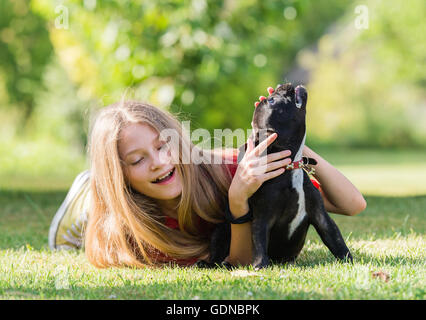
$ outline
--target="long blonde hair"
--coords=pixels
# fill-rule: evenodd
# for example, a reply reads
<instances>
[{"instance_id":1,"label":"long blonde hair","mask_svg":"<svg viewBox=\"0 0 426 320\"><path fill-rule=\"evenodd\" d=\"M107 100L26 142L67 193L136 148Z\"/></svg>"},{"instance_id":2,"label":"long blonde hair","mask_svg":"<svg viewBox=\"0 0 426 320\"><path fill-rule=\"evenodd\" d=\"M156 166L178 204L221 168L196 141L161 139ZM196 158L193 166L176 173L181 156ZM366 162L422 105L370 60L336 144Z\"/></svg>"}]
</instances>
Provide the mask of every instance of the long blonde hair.
<instances>
[{"instance_id":1,"label":"long blonde hair","mask_svg":"<svg viewBox=\"0 0 426 320\"><path fill-rule=\"evenodd\" d=\"M101 268L116 266L144 267L161 265L161 261L155 260L155 253L160 252L172 258L183 259L197 257L204 258L208 256L209 234L203 234L197 222L197 217L211 223L223 222L223 213L226 203L229 186L232 178L225 165L202 163L197 165L192 163L182 164L182 153L179 153L179 163L175 166L182 179L182 190L178 212L179 231L168 227L161 220L165 217L155 200L134 190L126 179L124 162L120 160L118 150L118 141L121 130L130 123L147 123L159 132L164 129L174 129L178 134L182 149L189 148L190 152L195 147L183 133L178 119L170 113L148 104L134 101L123 101L101 109L94 122L91 126L88 150L90 160L92 201L85 236L85 252L88 259L94 266Z\"/></svg>"}]
</instances>

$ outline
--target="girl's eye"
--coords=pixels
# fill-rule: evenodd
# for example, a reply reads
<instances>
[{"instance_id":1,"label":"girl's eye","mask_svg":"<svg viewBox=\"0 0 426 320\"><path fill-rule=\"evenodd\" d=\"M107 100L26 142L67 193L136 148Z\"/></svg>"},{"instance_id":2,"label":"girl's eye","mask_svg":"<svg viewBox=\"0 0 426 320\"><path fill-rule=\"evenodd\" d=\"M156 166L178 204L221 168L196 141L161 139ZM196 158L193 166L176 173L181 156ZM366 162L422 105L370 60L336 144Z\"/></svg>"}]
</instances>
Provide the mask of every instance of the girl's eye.
<instances>
[{"instance_id":1,"label":"girl's eye","mask_svg":"<svg viewBox=\"0 0 426 320\"><path fill-rule=\"evenodd\" d=\"M133 163L130 164L133 166L134 166L138 164L143 160L145 159L143 158L142 158L137 161ZM166 143L164 144L160 147L157 149L160 150L168 145Z\"/></svg>"},{"instance_id":2,"label":"girl's eye","mask_svg":"<svg viewBox=\"0 0 426 320\"><path fill-rule=\"evenodd\" d=\"M132 166L136 165L142 161L144 159L142 158L137 161L133 163L131 163Z\"/></svg>"}]
</instances>

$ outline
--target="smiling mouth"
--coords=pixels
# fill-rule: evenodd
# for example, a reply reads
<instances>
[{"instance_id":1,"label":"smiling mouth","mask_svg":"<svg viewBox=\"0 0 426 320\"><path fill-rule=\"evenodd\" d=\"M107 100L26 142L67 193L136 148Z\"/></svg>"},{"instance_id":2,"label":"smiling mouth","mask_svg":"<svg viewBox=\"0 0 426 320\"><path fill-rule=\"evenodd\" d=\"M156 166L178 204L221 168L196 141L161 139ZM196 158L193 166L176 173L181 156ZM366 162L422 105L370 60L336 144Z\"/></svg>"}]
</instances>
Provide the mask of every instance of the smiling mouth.
<instances>
[{"instance_id":1,"label":"smiling mouth","mask_svg":"<svg viewBox=\"0 0 426 320\"><path fill-rule=\"evenodd\" d=\"M152 181L152 183L159 183L164 182L170 179L173 175L175 171L175 168L173 168L169 173L161 178L157 178L156 180Z\"/></svg>"}]
</instances>

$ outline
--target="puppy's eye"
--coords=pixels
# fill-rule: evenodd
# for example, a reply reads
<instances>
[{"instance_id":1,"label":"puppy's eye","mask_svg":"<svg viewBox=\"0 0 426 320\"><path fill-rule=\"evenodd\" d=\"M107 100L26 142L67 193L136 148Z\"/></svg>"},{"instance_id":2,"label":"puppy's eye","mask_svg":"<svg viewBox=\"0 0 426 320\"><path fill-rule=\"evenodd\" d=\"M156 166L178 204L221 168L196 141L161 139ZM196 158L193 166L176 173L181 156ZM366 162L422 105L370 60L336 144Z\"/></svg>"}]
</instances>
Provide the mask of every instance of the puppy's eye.
<instances>
[{"instance_id":1,"label":"puppy's eye","mask_svg":"<svg viewBox=\"0 0 426 320\"><path fill-rule=\"evenodd\" d=\"M269 97L267 100L270 105L273 105L275 102L273 97Z\"/></svg>"}]
</instances>

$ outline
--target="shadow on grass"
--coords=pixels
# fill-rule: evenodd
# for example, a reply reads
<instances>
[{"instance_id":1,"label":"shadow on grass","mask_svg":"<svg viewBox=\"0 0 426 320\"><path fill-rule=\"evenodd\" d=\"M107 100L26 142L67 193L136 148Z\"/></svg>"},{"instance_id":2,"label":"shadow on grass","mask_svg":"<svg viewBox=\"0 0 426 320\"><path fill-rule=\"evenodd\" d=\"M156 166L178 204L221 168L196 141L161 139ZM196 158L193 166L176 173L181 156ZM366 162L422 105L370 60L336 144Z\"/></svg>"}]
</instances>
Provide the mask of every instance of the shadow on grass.
<instances>
[{"instance_id":1,"label":"shadow on grass","mask_svg":"<svg viewBox=\"0 0 426 320\"><path fill-rule=\"evenodd\" d=\"M68 283L61 282L62 288L56 288L55 279L47 274L33 275L45 280L38 284L39 288L23 286L0 287L0 299L93 299L97 300L120 299L128 300L137 299L239 299L348 299L379 299L378 294L384 294L383 298L390 298L389 294L397 296L396 288L407 284L395 283L396 287L387 289L382 292L363 292L357 286L357 282L340 283L333 287L327 279L318 278L324 268L330 272L357 273L362 265L367 265L370 271L388 270L393 267L419 267L424 264L424 259L420 257L408 257L397 255L378 256L357 250L351 250L354 257L354 264L338 262L325 247L310 248L303 252L294 264L275 264L271 266L274 276L269 275L268 269L260 272L258 277L228 277L230 272L222 269L223 273L219 270L218 277L211 276L212 270L207 270L195 268L190 272L202 274L194 279L188 279L184 272L180 277L179 271L169 279L161 277L152 278L152 274L141 269L135 280L122 278L119 271L116 275L109 276L112 282L121 277L122 283L106 286L107 281L94 285L87 281L87 277L78 278L79 276L70 278ZM306 283L302 279L311 275L311 268L316 286L312 286ZM415 295L421 297L423 290L414 287ZM342 293L337 293L342 286L346 288ZM301 285L295 283L298 279L302 280ZM304 269L308 269L306 273L298 273ZM97 272L93 272L93 278L97 278ZM281 275L286 275L285 279L281 279ZM277 268L283 270L276 273ZM265 278L259 276L264 274Z\"/></svg>"},{"instance_id":2,"label":"shadow on grass","mask_svg":"<svg viewBox=\"0 0 426 320\"><path fill-rule=\"evenodd\" d=\"M279 275L272 277L266 275L267 281L263 277L214 279L205 276L201 279L189 279L181 278L168 281L163 280L140 283L139 281L127 281L121 285L107 286L103 285L91 287L82 285L75 280L66 288L55 289L54 279L49 283L44 284L42 288L17 287L0 288L0 299L73 299L110 300L157 299L161 300L170 299L179 299L234 300L269 299L273 300L292 299L313 299L317 300L324 299L375 299L397 297L399 293L398 288L401 284L392 282L392 286L380 291L379 285L385 286L386 283L378 281L373 290L363 291L358 282L339 282L334 285L326 279L322 280L315 276L316 285L312 286L302 280L296 271L293 279L291 271L285 272L286 268L282 266L287 277L283 280ZM422 288L412 288L414 296L422 297L423 292ZM305 265L300 265L300 267L312 265L312 261ZM324 264L324 261L317 260L318 264ZM352 272L350 269L341 272ZM195 272L203 272L199 270Z\"/></svg>"},{"instance_id":3,"label":"shadow on grass","mask_svg":"<svg viewBox=\"0 0 426 320\"><path fill-rule=\"evenodd\" d=\"M212 283L207 286L201 287L199 282L195 280L193 281L188 281L183 284L181 282L167 283L158 283L146 285L128 285L124 287L107 287L85 288L74 286L70 289L66 289L44 288L39 290L35 290L27 288L12 288L6 289L0 295L1 299L55 299L78 300L194 300L242 300L265 299L276 300L299 299L313 299L317 300L330 298L322 294L314 291L292 290L289 292L284 292L276 288L264 288L254 285L236 289L228 287L224 288L222 283Z\"/></svg>"},{"instance_id":4,"label":"shadow on grass","mask_svg":"<svg viewBox=\"0 0 426 320\"><path fill-rule=\"evenodd\" d=\"M39 191L20 191L0 189L0 249L14 248L29 245L38 250L47 246L48 230L53 217L64 199L68 190L60 191L49 191L45 192Z\"/></svg>"},{"instance_id":5,"label":"shadow on grass","mask_svg":"<svg viewBox=\"0 0 426 320\"><path fill-rule=\"evenodd\" d=\"M0 189L0 249L13 248L18 248L27 244L37 250L47 247L48 230L52 219L65 197L68 190L56 191L19 191ZM366 196L368 205L365 211L354 217L348 217L334 214L330 215L337 223L345 239L349 237L351 241L362 239L390 238L396 232L400 232L403 236L410 231L420 234L425 234L424 209L426 205L426 195L421 196L401 197Z\"/></svg>"},{"instance_id":6,"label":"shadow on grass","mask_svg":"<svg viewBox=\"0 0 426 320\"><path fill-rule=\"evenodd\" d=\"M353 264L362 264L360 265L368 264L380 266L381 265L393 266L412 265L424 265L424 257L419 256L411 257L390 254L386 255L377 255L366 253L361 250L352 249L350 248L351 253L353 257ZM337 263L346 264L350 265L350 263L337 260L331 253L325 245L322 247L305 249L296 260L295 264L276 264L276 266L285 268L290 266L299 267L315 267L321 265L327 265Z\"/></svg>"}]
</instances>

